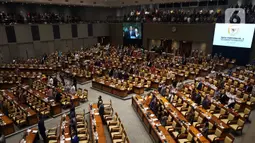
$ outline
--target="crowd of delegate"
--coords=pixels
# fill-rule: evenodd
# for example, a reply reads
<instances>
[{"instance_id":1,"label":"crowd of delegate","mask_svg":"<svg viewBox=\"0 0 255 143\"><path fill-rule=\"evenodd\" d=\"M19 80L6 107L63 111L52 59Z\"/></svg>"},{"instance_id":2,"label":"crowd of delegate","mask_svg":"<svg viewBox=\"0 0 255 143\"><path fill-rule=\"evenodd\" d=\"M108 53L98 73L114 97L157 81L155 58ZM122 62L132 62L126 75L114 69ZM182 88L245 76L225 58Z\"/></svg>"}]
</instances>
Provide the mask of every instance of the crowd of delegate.
<instances>
[{"instance_id":1,"label":"crowd of delegate","mask_svg":"<svg viewBox=\"0 0 255 143\"><path fill-rule=\"evenodd\" d=\"M163 53L156 53L152 51L143 50L133 46L128 47L124 46L120 46L116 47L108 45L106 46L98 46L96 45L92 47L73 52L69 51L65 53L59 51L49 54L44 54L40 59L16 60L13 61L13 65L26 64L60 65L60 71L59 78L52 76L40 76L40 80L47 82L48 87L45 93L49 100L53 99L58 102L61 101L60 95L49 87L53 86L57 86L60 84L64 87L64 91L68 93L75 94L77 93L77 75L72 73L71 76L72 82L66 82L62 74L66 69L70 68L70 66L87 71L91 74L91 78L97 76L107 76L122 80L127 80L132 75L137 75L142 76L146 74L145 70L152 74L162 74L160 73L168 74L172 81L170 85L162 83L159 85L158 92L167 99L171 104L174 99L172 91L177 88L179 88L181 80L172 76L173 74L170 69L188 66L191 66L188 64L194 64L201 65L203 69L210 66L210 70L217 70L217 66L229 60L221 56L221 54L210 55L206 55L202 52L193 50L190 57L182 57L178 56L170 57ZM227 85L226 81L222 75L216 73L217 78L221 81L216 85L217 89L212 97L214 99L220 101L223 105L227 105L229 109L234 108L237 99L223 91ZM205 109L209 109L210 102L209 97L202 98L201 90L202 90L203 81L198 79L198 83L195 88L190 88L191 98L197 105L201 105ZM153 98L149 106L164 126L166 124L167 114L158 101L157 103ZM250 94L251 98L254 94L253 82L248 82L240 89L244 92ZM104 106L102 106L102 99L100 96L98 104L99 112L104 122L103 114L104 116ZM193 117L195 113L193 107L188 113L186 118L192 123L194 118ZM44 132L45 129L42 116L40 116L39 127L39 133ZM233 75L234 69L230 68L227 73L229 77ZM19 68L16 68L16 75L20 74ZM42 133L41 135L45 141L46 140L45 135ZM206 137L206 129L203 129L203 133ZM73 112L73 108L71 108L71 113ZM73 118L71 114L69 118Z\"/></svg>"},{"instance_id":2,"label":"crowd of delegate","mask_svg":"<svg viewBox=\"0 0 255 143\"><path fill-rule=\"evenodd\" d=\"M36 12L32 12L28 11L27 13L22 12L22 11L18 13L2 11L0 13L0 24L15 24L20 23L41 24L64 23L73 23L96 22L139 22L148 23L155 22L178 23L225 23L225 9L215 7L210 9L208 8L193 8L189 9L189 8L185 9L185 8L174 9L168 8L170 9L134 9L120 17L108 16L104 21L100 20L92 21L85 21L78 15L67 15L59 11L53 12L46 12L42 13ZM237 5L229 7L231 8L242 8L245 9L246 23L255 23L255 6L251 4L246 5Z\"/></svg>"}]
</instances>

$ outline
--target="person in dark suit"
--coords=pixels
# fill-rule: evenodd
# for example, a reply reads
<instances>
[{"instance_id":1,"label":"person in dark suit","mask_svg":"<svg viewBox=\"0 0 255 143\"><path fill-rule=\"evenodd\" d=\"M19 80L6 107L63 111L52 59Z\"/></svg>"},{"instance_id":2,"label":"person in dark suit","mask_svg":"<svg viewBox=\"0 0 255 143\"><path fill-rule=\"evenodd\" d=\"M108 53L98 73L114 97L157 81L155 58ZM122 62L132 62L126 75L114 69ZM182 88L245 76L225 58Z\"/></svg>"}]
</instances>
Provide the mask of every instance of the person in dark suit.
<instances>
[{"instance_id":1,"label":"person in dark suit","mask_svg":"<svg viewBox=\"0 0 255 143\"><path fill-rule=\"evenodd\" d=\"M99 114L101 118L103 123L105 124L105 121L103 116L104 114L104 107L103 100L99 107Z\"/></svg>"},{"instance_id":2,"label":"person in dark suit","mask_svg":"<svg viewBox=\"0 0 255 143\"><path fill-rule=\"evenodd\" d=\"M53 80L53 86L56 87L58 86L58 81L57 77L54 77Z\"/></svg>"},{"instance_id":3,"label":"person in dark suit","mask_svg":"<svg viewBox=\"0 0 255 143\"><path fill-rule=\"evenodd\" d=\"M99 96L98 99L97 107L99 108L102 103L103 105L103 101L101 96Z\"/></svg>"},{"instance_id":4,"label":"person in dark suit","mask_svg":"<svg viewBox=\"0 0 255 143\"><path fill-rule=\"evenodd\" d=\"M75 118L76 116L75 109L74 105L72 108L71 106L70 113L70 118Z\"/></svg>"},{"instance_id":5,"label":"person in dark suit","mask_svg":"<svg viewBox=\"0 0 255 143\"><path fill-rule=\"evenodd\" d=\"M225 93L223 91L220 95L220 99L219 99L222 105L223 104L227 104L227 103L229 99Z\"/></svg>"},{"instance_id":6,"label":"person in dark suit","mask_svg":"<svg viewBox=\"0 0 255 143\"><path fill-rule=\"evenodd\" d=\"M124 37L128 39L131 39L131 37L135 37L135 33L132 26L131 27L130 25L129 30L125 31L125 33Z\"/></svg>"},{"instance_id":7,"label":"person in dark suit","mask_svg":"<svg viewBox=\"0 0 255 143\"><path fill-rule=\"evenodd\" d=\"M202 85L203 85L201 81L198 83L197 89L200 90L202 89Z\"/></svg>"},{"instance_id":8,"label":"person in dark suit","mask_svg":"<svg viewBox=\"0 0 255 143\"><path fill-rule=\"evenodd\" d=\"M195 99L195 104L196 102L199 106L201 102L201 95L198 93L197 92Z\"/></svg>"},{"instance_id":9,"label":"person in dark suit","mask_svg":"<svg viewBox=\"0 0 255 143\"><path fill-rule=\"evenodd\" d=\"M44 123L44 120L42 115L39 115L39 119L38 126L39 132L41 136L43 139L44 143L47 143L47 137L45 132L46 130Z\"/></svg>"},{"instance_id":10,"label":"person in dark suit","mask_svg":"<svg viewBox=\"0 0 255 143\"><path fill-rule=\"evenodd\" d=\"M186 117L188 121L192 124L193 124L194 119L195 115L193 106L191 106L191 110L187 113Z\"/></svg>"},{"instance_id":11,"label":"person in dark suit","mask_svg":"<svg viewBox=\"0 0 255 143\"><path fill-rule=\"evenodd\" d=\"M205 109L208 109L210 104L210 101L207 96L206 96L203 101L202 103L202 107Z\"/></svg>"},{"instance_id":12,"label":"person in dark suit","mask_svg":"<svg viewBox=\"0 0 255 143\"><path fill-rule=\"evenodd\" d=\"M246 92L251 93L253 88L254 87L250 84L252 83L248 83L248 84L245 88Z\"/></svg>"},{"instance_id":13,"label":"person in dark suit","mask_svg":"<svg viewBox=\"0 0 255 143\"><path fill-rule=\"evenodd\" d=\"M77 80L75 76L73 76L73 85L75 86L75 90L77 90Z\"/></svg>"},{"instance_id":14,"label":"person in dark suit","mask_svg":"<svg viewBox=\"0 0 255 143\"><path fill-rule=\"evenodd\" d=\"M56 102L59 102L60 103L62 95L61 93L57 91L56 97L55 98Z\"/></svg>"}]
</instances>

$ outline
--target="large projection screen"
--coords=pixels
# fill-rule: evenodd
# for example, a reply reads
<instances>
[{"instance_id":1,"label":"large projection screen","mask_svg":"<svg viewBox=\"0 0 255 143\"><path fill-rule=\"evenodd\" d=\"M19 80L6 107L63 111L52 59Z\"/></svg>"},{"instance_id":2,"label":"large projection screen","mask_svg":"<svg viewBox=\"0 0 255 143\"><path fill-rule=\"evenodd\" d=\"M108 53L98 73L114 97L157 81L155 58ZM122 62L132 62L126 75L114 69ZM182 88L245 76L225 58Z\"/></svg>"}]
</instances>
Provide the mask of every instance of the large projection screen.
<instances>
[{"instance_id":1,"label":"large projection screen","mask_svg":"<svg viewBox=\"0 0 255 143\"><path fill-rule=\"evenodd\" d=\"M253 39L255 24L221 24L217 23L215 26L214 37L213 41L213 45L222 46L232 47L247 48L251 48L252 43Z\"/></svg>"}]
</instances>

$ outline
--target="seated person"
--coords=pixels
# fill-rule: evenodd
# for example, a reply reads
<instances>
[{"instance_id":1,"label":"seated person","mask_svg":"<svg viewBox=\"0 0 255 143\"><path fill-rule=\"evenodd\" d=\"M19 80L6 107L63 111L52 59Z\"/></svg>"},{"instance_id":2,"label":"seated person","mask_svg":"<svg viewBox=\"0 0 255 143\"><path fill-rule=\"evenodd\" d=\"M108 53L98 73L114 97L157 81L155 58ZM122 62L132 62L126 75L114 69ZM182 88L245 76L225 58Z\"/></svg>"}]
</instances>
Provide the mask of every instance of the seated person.
<instances>
[{"instance_id":1,"label":"seated person","mask_svg":"<svg viewBox=\"0 0 255 143\"><path fill-rule=\"evenodd\" d=\"M200 93L197 93L195 99L195 103L199 105L201 104L201 97Z\"/></svg>"},{"instance_id":2,"label":"seated person","mask_svg":"<svg viewBox=\"0 0 255 143\"><path fill-rule=\"evenodd\" d=\"M191 109L187 114L187 117L186 117L188 121L189 121L192 125L194 120L195 114L194 109L192 106Z\"/></svg>"},{"instance_id":3,"label":"seated person","mask_svg":"<svg viewBox=\"0 0 255 143\"><path fill-rule=\"evenodd\" d=\"M203 101L202 103L202 107L205 109L208 109L210 104L210 99L209 101L208 96L206 96Z\"/></svg>"}]
</instances>

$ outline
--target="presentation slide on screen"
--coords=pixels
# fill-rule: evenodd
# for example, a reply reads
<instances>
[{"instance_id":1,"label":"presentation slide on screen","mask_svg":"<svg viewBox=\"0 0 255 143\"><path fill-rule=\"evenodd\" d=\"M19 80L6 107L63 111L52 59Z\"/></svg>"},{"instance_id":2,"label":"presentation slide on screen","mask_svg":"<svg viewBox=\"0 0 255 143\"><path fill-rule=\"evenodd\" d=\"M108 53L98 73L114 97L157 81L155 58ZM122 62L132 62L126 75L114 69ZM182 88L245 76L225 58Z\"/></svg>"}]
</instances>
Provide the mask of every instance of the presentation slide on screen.
<instances>
[{"instance_id":1,"label":"presentation slide on screen","mask_svg":"<svg viewBox=\"0 0 255 143\"><path fill-rule=\"evenodd\" d=\"M247 48L251 48L254 32L255 24L227 24L221 23L223 24L216 24L215 27L213 43L213 45L222 46L234 47Z\"/></svg>"},{"instance_id":2,"label":"presentation slide on screen","mask_svg":"<svg viewBox=\"0 0 255 143\"><path fill-rule=\"evenodd\" d=\"M141 35L142 33L141 28L141 24L139 23L123 23L123 37L126 39L141 39Z\"/></svg>"}]
</instances>

